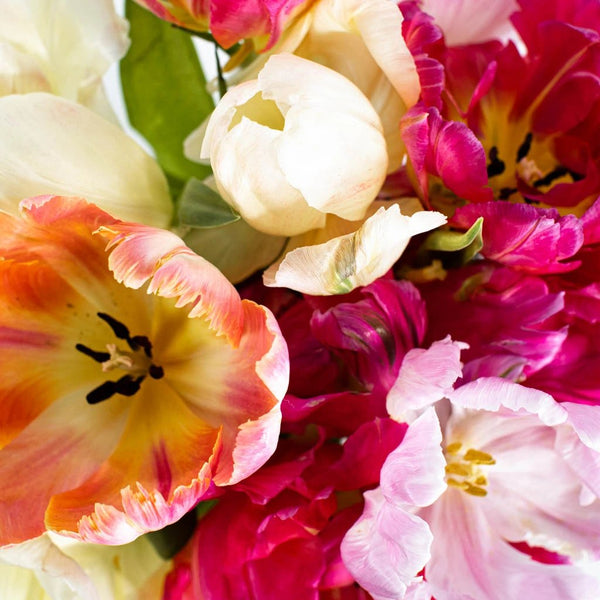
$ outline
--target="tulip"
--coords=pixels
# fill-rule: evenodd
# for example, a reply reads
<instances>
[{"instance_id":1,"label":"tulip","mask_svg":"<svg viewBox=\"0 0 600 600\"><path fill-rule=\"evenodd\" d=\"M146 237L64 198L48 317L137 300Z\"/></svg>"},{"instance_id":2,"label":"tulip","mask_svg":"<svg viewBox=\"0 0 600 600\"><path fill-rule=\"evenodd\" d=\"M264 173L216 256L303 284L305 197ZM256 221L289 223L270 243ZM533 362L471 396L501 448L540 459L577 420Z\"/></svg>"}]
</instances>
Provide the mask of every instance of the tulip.
<instances>
[{"instance_id":1,"label":"tulip","mask_svg":"<svg viewBox=\"0 0 600 600\"><path fill-rule=\"evenodd\" d=\"M381 120L389 158L388 172L394 172L401 166L405 152L398 127L401 116L418 101L421 90L421 86L414 59L403 36L403 16L394 0L320 0L313 3L298 19L291 23L273 48L234 76L236 81L254 78L269 54L288 52L319 63L341 74L355 84L369 100Z\"/></svg>"},{"instance_id":2,"label":"tulip","mask_svg":"<svg viewBox=\"0 0 600 600\"><path fill-rule=\"evenodd\" d=\"M441 600L460 598L519 598L570 600L595 600L600 585L599 552L600 439L597 426L600 410L599 406L556 402L549 394L497 377L482 377L455 388L454 382L462 376L459 354L464 345L447 339L435 343L427 350L409 350L386 404L392 417L412 422L401 444L389 454L381 470L381 486L365 493L365 511L342 541L341 554L348 569L376 600L400 597L409 589L408 597L432 597ZM424 582L415 576L424 569Z\"/></svg>"},{"instance_id":3,"label":"tulip","mask_svg":"<svg viewBox=\"0 0 600 600\"><path fill-rule=\"evenodd\" d=\"M208 123L201 151L201 158L210 158L217 186L224 199L237 210L250 225L266 234L291 236L324 226L328 213L350 220L362 219L381 187L387 170L387 154L379 118L367 100L351 82L333 71L307 60L285 54L272 56L255 80L245 82L231 89L218 104Z\"/></svg>"},{"instance_id":4,"label":"tulip","mask_svg":"<svg viewBox=\"0 0 600 600\"><path fill-rule=\"evenodd\" d=\"M69 0L58 2L51 0L5 0L2 4L2 18L0 22L0 95L19 94L42 91L52 93L82 104L113 120L114 116L102 89L102 78L110 66L124 55L129 45L127 22L117 15L111 0Z\"/></svg>"},{"instance_id":5,"label":"tulip","mask_svg":"<svg viewBox=\"0 0 600 600\"><path fill-rule=\"evenodd\" d=\"M0 549L0 600L7 600L130 600L161 600L163 580L171 562L160 558L146 536L122 546L102 546L80 542L61 536L46 533L35 539Z\"/></svg>"},{"instance_id":6,"label":"tulip","mask_svg":"<svg viewBox=\"0 0 600 600\"><path fill-rule=\"evenodd\" d=\"M168 227L171 222L173 208L165 176L157 162L119 128L80 104L46 93L21 94L0 97L0 210L17 215L19 202L24 198L47 194L84 197L116 217L158 227Z\"/></svg>"},{"instance_id":7,"label":"tulip","mask_svg":"<svg viewBox=\"0 0 600 600\"><path fill-rule=\"evenodd\" d=\"M276 448L280 422L280 404L288 379L287 349L272 314L265 308L240 298L234 287L211 265L188 249L176 235L166 231L118 220L83 200L46 196L22 201L20 217L1 214L0 359L2 363L0 448L0 545L15 544L39 536L47 529L95 543L122 544L175 521L192 508L211 484L220 486L238 482L260 467Z\"/></svg>"},{"instance_id":8,"label":"tulip","mask_svg":"<svg viewBox=\"0 0 600 600\"><path fill-rule=\"evenodd\" d=\"M206 0L136 0L138 4L148 9L162 19L191 30L200 31L210 31L218 43L226 49L243 39L253 38L257 47L272 46L277 40L286 23L306 4L308 0L252 0L248 1L230 0L218 0L210 2Z\"/></svg>"}]
</instances>

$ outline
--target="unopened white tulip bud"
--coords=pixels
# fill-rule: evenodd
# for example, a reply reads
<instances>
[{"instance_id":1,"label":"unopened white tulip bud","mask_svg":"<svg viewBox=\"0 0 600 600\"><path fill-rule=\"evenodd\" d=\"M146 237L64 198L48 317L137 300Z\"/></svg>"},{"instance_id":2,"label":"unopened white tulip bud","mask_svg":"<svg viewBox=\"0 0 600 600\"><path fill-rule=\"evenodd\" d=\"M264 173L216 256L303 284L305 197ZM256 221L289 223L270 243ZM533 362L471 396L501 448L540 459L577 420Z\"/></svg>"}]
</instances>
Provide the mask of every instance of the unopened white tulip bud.
<instances>
[{"instance_id":1,"label":"unopened white tulip bud","mask_svg":"<svg viewBox=\"0 0 600 600\"><path fill-rule=\"evenodd\" d=\"M201 150L201 158L209 158L221 196L253 227L268 234L290 236L325 226L327 213L349 220L361 220L379 191L386 175L388 158L380 120L370 103L355 85L341 75L314 62L288 54L276 54L269 59L255 80L245 82L229 90L218 104L208 123Z\"/></svg>"}]
</instances>

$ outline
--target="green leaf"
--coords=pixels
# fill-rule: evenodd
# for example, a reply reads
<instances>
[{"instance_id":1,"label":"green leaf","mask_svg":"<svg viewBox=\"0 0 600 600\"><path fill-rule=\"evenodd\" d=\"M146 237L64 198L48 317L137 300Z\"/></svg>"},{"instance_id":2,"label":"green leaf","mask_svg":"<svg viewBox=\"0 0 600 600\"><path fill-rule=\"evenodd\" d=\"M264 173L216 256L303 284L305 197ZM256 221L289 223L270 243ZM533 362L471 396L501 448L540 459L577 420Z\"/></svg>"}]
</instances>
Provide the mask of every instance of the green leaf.
<instances>
[{"instance_id":1,"label":"green leaf","mask_svg":"<svg viewBox=\"0 0 600 600\"><path fill-rule=\"evenodd\" d=\"M483 221L483 217L479 217L469 230L463 233L449 230L437 230L431 233L426 239L419 250L420 262L426 264L425 257L431 257L432 254L443 261L444 265L453 267L462 265L470 261L481 249L483 245L482 233ZM450 257L444 257L443 253L451 253ZM441 257L438 253L442 253Z\"/></svg>"},{"instance_id":2,"label":"green leaf","mask_svg":"<svg viewBox=\"0 0 600 600\"><path fill-rule=\"evenodd\" d=\"M179 200L178 217L180 225L196 228L210 228L219 227L239 220L240 216L223 200L221 196L196 178L191 178L186 184Z\"/></svg>"},{"instance_id":3,"label":"green leaf","mask_svg":"<svg viewBox=\"0 0 600 600\"><path fill-rule=\"evenodd\" d=\"M190 35L157 18L149 11L140 7L131 0L126 1L126 16L130 23L131 48L120 64L123 92L130 122L147 140L154 150L159 163L166 173L174 198L178 195L185 181L192 177L202 179L210 174L210 167L191 162L183 155L183 143L186 137L201 124L214 108L214 103L206 88L206 82Z\"/></svg>"}]
</instances>

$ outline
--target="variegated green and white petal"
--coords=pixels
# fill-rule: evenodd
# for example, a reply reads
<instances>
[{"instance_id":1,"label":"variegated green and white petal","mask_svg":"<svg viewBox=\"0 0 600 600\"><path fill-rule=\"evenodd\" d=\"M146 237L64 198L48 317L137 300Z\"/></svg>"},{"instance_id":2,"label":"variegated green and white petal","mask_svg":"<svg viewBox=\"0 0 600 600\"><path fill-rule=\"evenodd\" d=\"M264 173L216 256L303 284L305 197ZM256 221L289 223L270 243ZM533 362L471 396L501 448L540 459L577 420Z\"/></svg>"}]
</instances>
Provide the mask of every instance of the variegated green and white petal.
<instances>
[{"instance_id":1,"label":"variegated green and white petal","mask_svg":"<svg viewBox=\"0 0 600 600\"><path fill-rule=\"evenodd\" d=\"M297 248L289 252L279 261L266 270L263 278L265 285L272 287L285 287L313 295L326 295L347 293L356 288L370 283L387 272L401 255L412 236L435 228L445 223L446 219L441 213L426 211L418 212L409 217L401 214L398 205L392 205L389 209L380 208L373 216L369 217L357 231L333 239L321 244Z\"/></svg>"},{"instance_id":2,"label":"variegated green and white petal","mask_svg":"<svg viewBox=\"0 0 600 600\"><path fill-rule=\"evenodd\" d=\"M24 198L44 194L51 194L83 197L116 217L164 228L170 224L173 210L165 177L157 163L120 129L81 105L44 93L0 97L0 209L16 215L18 203Z\"/></svg>"}]
</instances>

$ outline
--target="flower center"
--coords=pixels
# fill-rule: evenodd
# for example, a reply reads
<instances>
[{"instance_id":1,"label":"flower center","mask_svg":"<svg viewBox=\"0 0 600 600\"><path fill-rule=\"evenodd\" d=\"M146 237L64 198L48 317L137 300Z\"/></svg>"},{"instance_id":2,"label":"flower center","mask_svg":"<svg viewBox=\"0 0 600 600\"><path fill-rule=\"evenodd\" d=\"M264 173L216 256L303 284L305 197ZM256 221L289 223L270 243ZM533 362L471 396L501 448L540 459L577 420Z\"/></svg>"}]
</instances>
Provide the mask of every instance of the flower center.
<instances>
[{"instance_id":1,"label":"flower center","mask_svg":"<svg viewBox=\"0 0 600 600\"><path fill-rule=\"evenodd\" d=\"M572 183L579 180L583 177L559 163L548 144L541 141L535 142L532 132L529 132L518 147L515 154L511 157L512 144L506 143L502 150L497 146L492 146L488 153L487 173L490 180L490 184L496 193L496 197L501 200L517 199L512 195L519 194L517 186L517 178L531 188L543 193L547 192L555 185L559 183ZM523 197L526 202L537 202ZM514 171L510 171L514 166Z\"/></svg>"},{"instance_id":2,"label":"flower center","mask_svg":"<svg viewBox=\"0 0 600 600\"><path fill-rule=\"evenodd\" d=\"M496 462L490 454L482 451L470 448L463 452L461 450L463 445L462 442L454 442L446 446L445 452L447 463L445 468L446 476L446 481L448 485L459 488L469 494L482 497L487 495L487 491L486 487L488 482L484 470L484 465L494 465Z\"/></svg>"},{"instance_id":3,"label":"flower center","mask_svg":"<svg viewBox=\"0 0 600 600\"><path fill-rule=\"evenodd\" d=\"M101 364L102 372L109 372L117 369L127 373L116 381L108 380L101 384L86 395L86 399L89 404L96 404L110 398L116 394L127 396L133 396L140 388L142 382L148 374L152 379L161 379L164 375L163 368L152 363L152 344L146 336L131 336L127 327L106 313L97 313L98 317L108 324L116 337L125 341L128 346L128 350L122 350L117 344L111 343L106 345L107 351L96 351L80 343L76 344L75 349Z\"/></svg>"}]
</instances>

